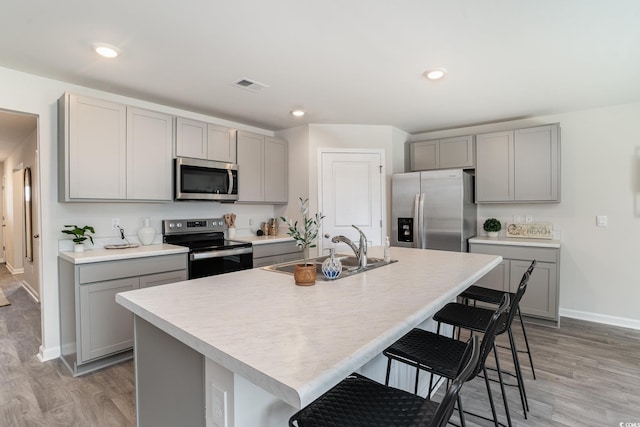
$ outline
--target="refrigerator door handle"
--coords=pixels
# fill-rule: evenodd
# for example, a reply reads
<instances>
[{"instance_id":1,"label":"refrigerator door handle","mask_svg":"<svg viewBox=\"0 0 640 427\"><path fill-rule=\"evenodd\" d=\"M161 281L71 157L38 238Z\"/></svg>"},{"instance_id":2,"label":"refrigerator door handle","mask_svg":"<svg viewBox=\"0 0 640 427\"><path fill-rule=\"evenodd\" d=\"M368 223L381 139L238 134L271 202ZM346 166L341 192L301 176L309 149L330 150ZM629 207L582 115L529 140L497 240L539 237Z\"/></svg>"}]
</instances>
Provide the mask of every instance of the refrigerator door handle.
<instances>
[{"instance_id":1,"label":"refrigerator door handle","mask_svg":"<svg viewBox=\"0 0 640 427\"><path fill-rule=\"evenodd\" d=\"M419 241L419 249L426 249L426 227L424 213L425 194L420 192L419 201L419 212L418 219Z\"/></svg>"},{"instance_id":2,"label":"refrigerator door handle","mask_svg":"<svg viewBox=\"0 0 640 427\"><path fill-rule=\"evenodd\" d=\"M421 248L420 236L421 236L420 230L420 226L419 217L420 213L419 204L420 194L416 193L414 196L414 207L413 218L414 222L413 227L413 232L414 236L412 246L415 248Z\"/></svg>"}]
</instances>

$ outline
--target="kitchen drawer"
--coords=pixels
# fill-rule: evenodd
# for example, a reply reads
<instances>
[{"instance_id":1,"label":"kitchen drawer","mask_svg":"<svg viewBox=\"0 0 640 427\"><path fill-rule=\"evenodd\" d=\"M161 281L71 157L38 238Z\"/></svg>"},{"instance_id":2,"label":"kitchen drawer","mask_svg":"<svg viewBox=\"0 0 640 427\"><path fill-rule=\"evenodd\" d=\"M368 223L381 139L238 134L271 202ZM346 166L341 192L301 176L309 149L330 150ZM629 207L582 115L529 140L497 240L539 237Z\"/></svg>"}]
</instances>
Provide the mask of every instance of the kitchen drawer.
<instances>
[{"instance_id":1,"label":"kitchen drawer","mask_svg":"<svg viewBox=\"0 0 640 427\"><path fill-rule=\"evenodd\" d=\"M79 283L82 284L128 277L138 276L177 270L184 270L186 267L186 254L174 254L168 255L156 256L126 260L100 262L82 266L79 267Z\"/></svg>"},{"instance_id":2,"label":"kitchen drawer","mask_svg":"<svg viewBox=\"0 0 640 427\"><path fill-rule=\"evenodd\" d=\"M300 252L299 248L296 246L296 242L292 240L292 241L259 244L257 245L253 245L253 259L260 258L269 256L280 255L290 253L295 253Z\"/></svg>"},{"instance_id":3,"label":"kitchen drawer","mask_svg":"<svg viewBox=\"0 0 640 427\"><path fill-rule=\"evenodd\" d=\"M527 247L522 246L502 245L486 244L470 243L469 248L469 252L476 253L502 256L503 258L525 260L531 261L535 259L539 262L550 262L555 263L559 262L559 249L553 248Z\"/></svg>"}]
</instances>

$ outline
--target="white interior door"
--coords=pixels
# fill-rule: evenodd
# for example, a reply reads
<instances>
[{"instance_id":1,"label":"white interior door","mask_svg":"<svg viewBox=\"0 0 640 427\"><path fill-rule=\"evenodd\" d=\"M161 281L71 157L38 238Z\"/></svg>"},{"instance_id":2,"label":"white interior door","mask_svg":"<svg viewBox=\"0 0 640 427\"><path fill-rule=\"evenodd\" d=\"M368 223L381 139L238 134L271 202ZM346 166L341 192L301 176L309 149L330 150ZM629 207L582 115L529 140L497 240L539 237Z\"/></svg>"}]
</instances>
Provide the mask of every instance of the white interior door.
<instances>
[{"instance_id":1,"label":"white interior door","mask_svg":"<svg viewBox=\"0 0 640 427\"><path fill-rule=\"evenodd\" d=\"M356 225L365 233L369 245L381 245L383 232L382 225L383 206L382 205L384 176L383 172L384 156L383 152L373 150L369 152L335 151L321 153L321 170L319 210L325 217L320 238L318 244L320 251L335 245L329 241L332 236L343 235L354 241L357 246L359 239L359 233L351 225ZM347 253L351 251L347 245L341 243L334 246L337 252L343 252ZM328 234L329 238L323 237Z\"/></svg>"}]
</instances>

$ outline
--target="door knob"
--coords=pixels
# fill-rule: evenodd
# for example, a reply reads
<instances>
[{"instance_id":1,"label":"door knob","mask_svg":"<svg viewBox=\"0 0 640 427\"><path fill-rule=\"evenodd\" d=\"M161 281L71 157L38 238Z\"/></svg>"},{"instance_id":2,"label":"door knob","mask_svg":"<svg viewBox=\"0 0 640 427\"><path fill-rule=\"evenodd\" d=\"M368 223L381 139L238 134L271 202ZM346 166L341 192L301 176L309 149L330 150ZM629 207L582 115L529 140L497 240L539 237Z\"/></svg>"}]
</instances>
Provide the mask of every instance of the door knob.
<instances>
[{"instance_id":1,"label":"door knob","mask_svg":"<svg viewBox=\"0 0 640 427\"><path fill-rule=\"evenodd\" d=\"M34 234L33 237L35 239L39 238L40 237L39 234Z\"/></svg>"}]
</instances>

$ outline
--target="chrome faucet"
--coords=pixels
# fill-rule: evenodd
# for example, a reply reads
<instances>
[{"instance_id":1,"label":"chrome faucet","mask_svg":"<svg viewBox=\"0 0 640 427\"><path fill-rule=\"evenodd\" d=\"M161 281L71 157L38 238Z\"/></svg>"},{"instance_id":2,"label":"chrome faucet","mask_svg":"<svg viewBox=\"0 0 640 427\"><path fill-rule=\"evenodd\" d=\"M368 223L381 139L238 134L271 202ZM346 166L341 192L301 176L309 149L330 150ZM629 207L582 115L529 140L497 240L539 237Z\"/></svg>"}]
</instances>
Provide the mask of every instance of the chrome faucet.
<instances>
[{"instance_id":1,"label":"chrome faucet","mask_svg":"<svg viewBox=\"0 0 640 427\"><path fill-rule=\"evenodd\" d=\"M353 251L359 264L360 268L367 267L367 240L365 235L356 225L351 225L360 233L359 246L358 248L350 239L343 235L334 236L330 241L334 243L342 242L348 245Z\"/></svg>"}]
</instances>

